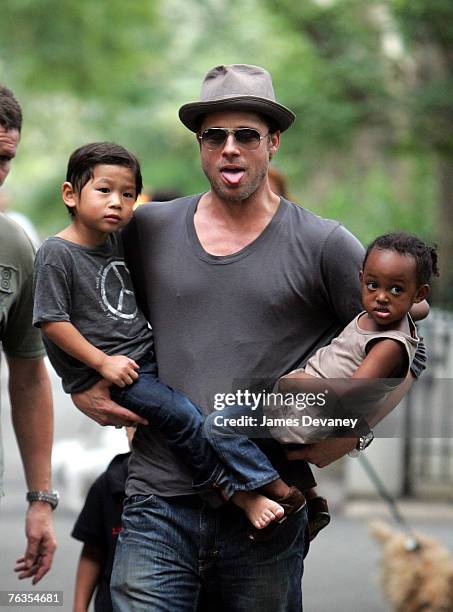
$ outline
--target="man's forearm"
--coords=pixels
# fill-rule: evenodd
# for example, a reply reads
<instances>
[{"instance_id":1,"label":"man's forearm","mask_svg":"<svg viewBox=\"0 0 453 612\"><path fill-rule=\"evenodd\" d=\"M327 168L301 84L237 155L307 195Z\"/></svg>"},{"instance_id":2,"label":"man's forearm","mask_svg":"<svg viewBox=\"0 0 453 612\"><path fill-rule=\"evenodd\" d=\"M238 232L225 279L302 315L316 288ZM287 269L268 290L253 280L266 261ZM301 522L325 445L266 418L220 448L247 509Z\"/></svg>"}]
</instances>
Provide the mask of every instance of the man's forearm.
<instances>
[{"instance_id":1,"label":"man's forearm","mask_svg":"<svg viewBox=\"0 0 453 612\"><path fill-rule=\"evenodd\" d=\"M53 436L53 409L50 382L43 359L28 359L8 358L9 372L9 389L11 404L12 420L23 464L28 489L46 490L51 488L51 456Z\"/></svg>"}]
</instances>

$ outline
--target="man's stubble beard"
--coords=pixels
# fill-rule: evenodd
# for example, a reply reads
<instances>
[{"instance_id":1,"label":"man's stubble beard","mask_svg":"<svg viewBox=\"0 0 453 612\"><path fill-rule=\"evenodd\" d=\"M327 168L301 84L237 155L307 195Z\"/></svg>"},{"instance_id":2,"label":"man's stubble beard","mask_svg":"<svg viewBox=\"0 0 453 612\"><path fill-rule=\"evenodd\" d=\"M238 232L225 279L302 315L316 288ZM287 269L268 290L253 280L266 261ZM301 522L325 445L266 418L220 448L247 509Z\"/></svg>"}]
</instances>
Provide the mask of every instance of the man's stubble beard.
<instances>
[{"instance_id":1,"label":"man's stubble beard","mask_svg":"<svg viewBox=\"0 0 453 612\"><path fill-rule=\"evenodd\" d=\"M263 167L254 178L248 186L240 187L234 191L230 191L221 183L221 179L212 181L204 169L204 171L210 183L212 191L222 200L233 203L238 203L246 200L257 191L267 175L268 167Z\"/></svg>"}]
</instances>

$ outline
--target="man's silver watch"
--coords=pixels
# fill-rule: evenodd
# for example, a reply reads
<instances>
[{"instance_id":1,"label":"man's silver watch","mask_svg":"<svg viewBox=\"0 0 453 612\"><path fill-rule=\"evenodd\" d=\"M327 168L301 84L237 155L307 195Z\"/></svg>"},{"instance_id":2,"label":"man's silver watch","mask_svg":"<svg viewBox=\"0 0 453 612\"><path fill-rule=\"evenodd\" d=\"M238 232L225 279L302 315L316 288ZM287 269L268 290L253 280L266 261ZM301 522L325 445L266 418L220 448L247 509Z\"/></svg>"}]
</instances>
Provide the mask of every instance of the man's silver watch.
<instances>
[{"instance_id":1,"label":"man's silver watch","mask_svg":"<svg viewBox=\"0 0 453 612\"><path fill-rule=\"evenodd\" d=\"M371 428L368 432L360 436L357 443L356 448L351 450L348 454L351 457L355 458L364 450L369 446L374 439L374 434Z\"/></svg>"},{"instance_id":2,"label":"man's silver watch","mask_svg":"<svg viewBox=\"0 0 453 612\"><path fill-rule=\"evenodd\" d=\"M33 490L27 492L26 497L27 502L42 501L49 503L54 511L58 505L59 499L59 495L57 491L53 490L46 490L48 491L40 490Z\"/></svg>"}]
</instances>

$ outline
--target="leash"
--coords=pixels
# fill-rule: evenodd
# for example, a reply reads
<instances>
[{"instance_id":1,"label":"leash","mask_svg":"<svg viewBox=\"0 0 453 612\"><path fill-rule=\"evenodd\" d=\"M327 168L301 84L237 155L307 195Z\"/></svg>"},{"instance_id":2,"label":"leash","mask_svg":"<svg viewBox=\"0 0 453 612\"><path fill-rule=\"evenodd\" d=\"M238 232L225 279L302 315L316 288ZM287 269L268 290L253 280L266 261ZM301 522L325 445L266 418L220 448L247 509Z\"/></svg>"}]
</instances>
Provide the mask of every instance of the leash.
<instances>
[{"instance_id":1,"label":"leash","mask_svg":"<svg viewBox=\"0 0 453 612\"><path fill-rule=\"evenodd\" d=\"M420 544L415 536L412 528L402 514L397 505L395 498L390 493L385 486L374 467L366 457L364 453L361 453L358 458L363 468L376 488L379 494L386 502L394 519L402 528L406 533L407 537L405 545L407 551L415 551L420 548Z\"/></svg>"}]
</instances>

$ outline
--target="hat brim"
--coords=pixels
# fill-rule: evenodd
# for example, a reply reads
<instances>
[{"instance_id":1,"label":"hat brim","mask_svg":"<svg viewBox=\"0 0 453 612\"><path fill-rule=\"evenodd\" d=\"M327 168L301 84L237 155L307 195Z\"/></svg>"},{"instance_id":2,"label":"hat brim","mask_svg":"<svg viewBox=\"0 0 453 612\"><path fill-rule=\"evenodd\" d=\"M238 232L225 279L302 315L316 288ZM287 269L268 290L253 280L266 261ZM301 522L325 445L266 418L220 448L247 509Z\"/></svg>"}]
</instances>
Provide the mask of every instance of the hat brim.
<instances>
[{"instance_id":1,"label":"hat brim","mask_svg":"<svg viewBox=\"0 0 453 612\"><path fill-rule=\"evenodd\" d=\"M183 105L179 110L179 117L183 124L190 130L194 132L198 131L203 116L209 113L231 110L239 111L242 110L260 113L269 117L275 122L281 132L285 131L295 121L295 114L287 108L274 101L262 98L250 96L237 96L233 98L227 98L202 102L194 102Z\"/></svg>"}]
</instances>

